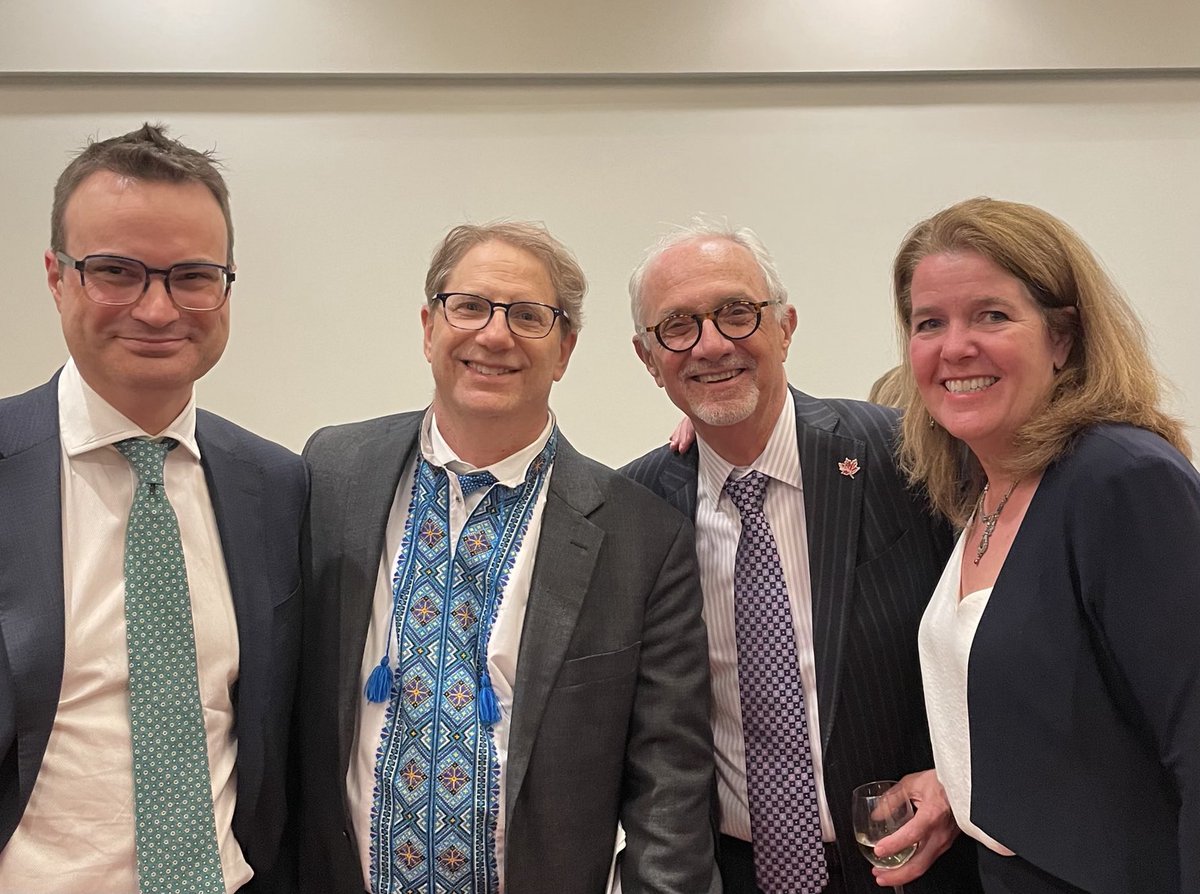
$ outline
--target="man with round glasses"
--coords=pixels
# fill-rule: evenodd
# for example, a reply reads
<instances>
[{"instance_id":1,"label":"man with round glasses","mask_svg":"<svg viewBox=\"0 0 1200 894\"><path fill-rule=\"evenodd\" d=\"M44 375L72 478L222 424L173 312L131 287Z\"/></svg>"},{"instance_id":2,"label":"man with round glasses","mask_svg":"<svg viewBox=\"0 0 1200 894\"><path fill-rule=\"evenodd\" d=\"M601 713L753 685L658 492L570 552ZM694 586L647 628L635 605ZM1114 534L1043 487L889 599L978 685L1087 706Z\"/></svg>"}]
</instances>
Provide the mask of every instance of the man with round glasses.
<instances>
[{"instance_id":1,"label":"man with round glasses","mask_svg":"<svg viewBox=\"0 0 1200 894\"><path fill-rule=\"evenodd\" d=\"M678 455L666 446L637 459L623 470L694 519L709 641L719 808L717 856L725 892L732 894L788 894L799 891L863 894L902 883L909 892L969 892L979 890L968 852L957 847L940 859L958 831L932 767L916 652L916 626L950 549L949 531L931 518L921 496L906 491L891 452L896 412L856 401L816 399L788 386L785 361L798 320L769 253L750 230L698 223L670 234L652 248L630 279L635 351L652 376L693 425L697 441ZM918 808L916 818L889 842L889 854L921 842L909 864L875 878L856 848L850 813L852 789L877 779L901 779Z\"/></svg>"},{"instance_id":2,"label":"man with round glasses","mask_svg":"<svg viewBox=\"0 0 1200 894\"><path fill-rule=\"evenodd\" d=\"M189 148L149 124L123 136L92 143L67 166L56 183L45 267L70 357L48 384L0 402L0 773L0 890L77 894L275 892L295 870L282 856L289 726L300 639L299 537L308 476L300 457L196 406L194 384L218 361L227 343L233 267L233 234L227 186L210 154Z\"/></svg>"},{"instance_id":3,"label":"man with round glasses","mask_svg":"<svg viewBox=\"0 0 1200 894\"><path fill-rule=\"evenodd\" d=\"M426 279L421 325L435 388L428 409L318 431L304 450L313 474L305 657L301 688L304 827L302 885L315 894L471 892L477 894L605 894L615 871L627 892L697 894L718 890L706 816L712 776L705 641L691 525L643 488L576 452L559 431L548 403L552 387L564 374L580 329L585 277L567 249L538 224L507 222L453 228L436 249ZM628 845L614 864L619 822Z\"/></svg>"}]
</instances>

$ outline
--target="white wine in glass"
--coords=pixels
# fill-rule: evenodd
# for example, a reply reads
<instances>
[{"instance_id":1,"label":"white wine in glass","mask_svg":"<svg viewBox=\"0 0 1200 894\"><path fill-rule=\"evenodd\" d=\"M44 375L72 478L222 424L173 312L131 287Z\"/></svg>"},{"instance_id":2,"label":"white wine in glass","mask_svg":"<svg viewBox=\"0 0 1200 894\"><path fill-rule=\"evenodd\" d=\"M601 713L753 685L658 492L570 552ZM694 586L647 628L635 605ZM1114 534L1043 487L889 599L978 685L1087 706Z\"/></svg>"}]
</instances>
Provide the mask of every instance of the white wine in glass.
<instances>
[{"instance_id":1,"label":"white wine in glass","mask_svg":"<svg viewBox=\"0 0 1200 894\"><path fill-rule=\"evenodd\" d=\"M896 869L905 864L917 850L916 844L887 857L879 857L874 852L875 845L882 839L893 833L910 820L914 815L911 803L896 781L874 781L857 787L852 793L852 820L857 844L861 853L874 866L887 870ZM895 890L902 893L903 887L898 885Z\"/></svg>"}]
</instances>

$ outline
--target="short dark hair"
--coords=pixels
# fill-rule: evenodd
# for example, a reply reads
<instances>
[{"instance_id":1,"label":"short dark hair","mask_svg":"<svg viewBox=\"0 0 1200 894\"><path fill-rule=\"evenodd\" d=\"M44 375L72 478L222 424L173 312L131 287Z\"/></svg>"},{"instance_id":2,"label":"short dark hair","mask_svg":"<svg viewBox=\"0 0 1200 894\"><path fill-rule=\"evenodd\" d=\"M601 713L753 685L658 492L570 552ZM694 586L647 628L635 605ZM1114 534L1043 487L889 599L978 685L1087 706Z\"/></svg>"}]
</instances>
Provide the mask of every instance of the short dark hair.
<instances>
[{"instance_id":1,"label":"short dark hair","mask_svg":"<svg viewBox=\"0 0 1200 894\"><path fill-rule=\"evenodd\" d=\"M212 151L198 151L168 137L165 125L144 123L141 128L126 134L101 141L92 141L75 157L58 178L55 188L51 219L51 250L65 251L66 235L64 225L65 210L71 196L86 178L99 171L108 171L138 180L177 183L199 183L207 187L217 201L226 223L227 233L227 263L232 264L234 236L227 186L219 170L220 165Z\"/></svg>"}]
</instances>

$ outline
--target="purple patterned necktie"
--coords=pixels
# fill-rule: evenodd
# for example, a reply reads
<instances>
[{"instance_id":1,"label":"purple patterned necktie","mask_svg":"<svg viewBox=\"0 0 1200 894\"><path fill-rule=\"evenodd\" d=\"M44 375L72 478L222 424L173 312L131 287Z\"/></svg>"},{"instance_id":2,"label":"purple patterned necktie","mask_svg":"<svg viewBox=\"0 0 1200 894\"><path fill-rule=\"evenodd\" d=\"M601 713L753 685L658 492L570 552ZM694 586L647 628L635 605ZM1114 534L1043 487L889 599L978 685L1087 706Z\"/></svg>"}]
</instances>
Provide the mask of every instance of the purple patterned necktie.
<instances>
[{"instance_id":1,"label":"purple patterned necktie","mask_svg":"<svg viewBox=\"0 0 1200 894\"><path fill-rule=\"evenodd\" d=\"M801 683L789 599L775 538L762 508L770 478L754 470L740 480L728 479L724 487L743 520L734 567L734 597L740 703L746 756L746 776L757 886L766 894L819 894L830 879L824 856L803 688Z\"/></svg>"}]
</instances>

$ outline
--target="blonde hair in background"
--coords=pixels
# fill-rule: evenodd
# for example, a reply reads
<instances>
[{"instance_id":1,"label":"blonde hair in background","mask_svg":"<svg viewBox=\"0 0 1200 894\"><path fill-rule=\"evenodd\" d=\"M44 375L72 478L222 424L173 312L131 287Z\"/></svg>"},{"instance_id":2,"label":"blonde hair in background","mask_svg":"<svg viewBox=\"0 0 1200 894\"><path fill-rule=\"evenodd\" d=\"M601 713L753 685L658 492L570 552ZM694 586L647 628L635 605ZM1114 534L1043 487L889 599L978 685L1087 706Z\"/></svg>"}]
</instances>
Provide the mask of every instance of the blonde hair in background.
<instances>
[{"instance_id":1,"label":"blonde hair in background","mask_svg":"<svg viewBox=\"0 0 1200 894\"><path fill-rule=\"evenodd\" d=\"M891 368L881 375L872 385L868 394L868 401L882 406L899 407L903 405L902 401L904 396L903 385L904 370L902 366L898 365Z\"/></svg>"},{"instance_id":2,"label":"blonde hair in background","mask_svg":"<svg viewBox=\"0 0 1200 894\"><path fill-rule=\"evenodd\" d=\"M1056 217L1034 206L980 197L960 202L915 225L904 238L893 264L893 283L897 324L902 343L907 344L911 323L911 283L916 266L927 256L951 252L974 252L992 261L1023 284L1052 332L1068 333L1074 341L1065 365L1057 375L1045 407L1015 432L1015 450L1004 471L1017 478L1038 473L1070 449L1072 440L1082 429L1104 422L1126 423L1157 433L1190 458L1191 452L1181 422L1162 408L1163 382L1150 357L1145 331L1132 308L1081 237ZM912 482L925 486L935 507L960 525L967 521L984 482L982 471L965 446L930 419L917 390L908 356L904 350L900 405L905 410L899 447L900 463Z\"/></svg>"}]
</instances>

